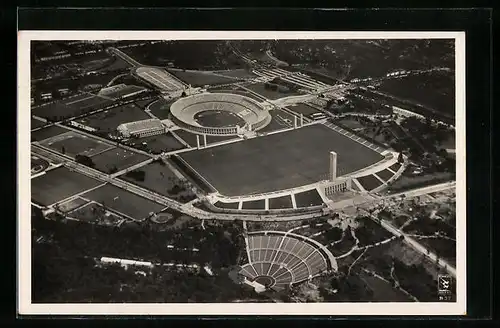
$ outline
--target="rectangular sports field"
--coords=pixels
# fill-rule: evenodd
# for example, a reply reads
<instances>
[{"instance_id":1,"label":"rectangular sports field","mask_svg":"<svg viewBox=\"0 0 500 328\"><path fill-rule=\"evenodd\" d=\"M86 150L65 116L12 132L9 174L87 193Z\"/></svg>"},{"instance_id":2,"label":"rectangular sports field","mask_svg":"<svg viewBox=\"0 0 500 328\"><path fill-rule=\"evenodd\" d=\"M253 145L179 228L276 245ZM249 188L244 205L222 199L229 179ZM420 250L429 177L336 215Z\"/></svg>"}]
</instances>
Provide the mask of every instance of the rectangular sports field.
<instances>
[{"instance_id":1,"label":"rectangular sports field","mask_svg":"<svg viewBox=\"0 0 500 328\"><path fill-rule=\"evenodd\" d=\"M95 187L101 184L101 182L63 167L51 170L44 174L31 180L31 197L34 202L45 206L50 205L84 191Z\"/></svg>"},{"instance_id":2,"label":"rectangular sports field","mask_svg":"<svg viewBox=\"0 0 500 328\"><path fill-rule=\"evenodd\" d=\"M62 153L64 148L64 154L74 157L79 154L85 155L90 157L115 147L101 141L93 139L89 137L73 131L70 131L47 139L39 143L42 145Z\"/></svg>"},{"instance_id":3,"label":"rectangular sports field","mask_svg":"<svg viewBox=\"0 0 500 328\"><path fill-rule=\"evenodd\" d=\"M149 200L112 185L107 184L82 195L82 197L99 203L113 210L139 220L146 218L150 212L159 213L165 206L161 205Z\"/></svg>"},{"instance_id":4,"label":"rectangular sports field","mask_svg":"<svg viewBox=\"0 0 500 328\"><path fill-rule=\"evenodd\" d=\"M112 100L86 93L85 93L67 98L63 100L59 100L52 103L40 106L32 109L32 113L37 116L56 119L67 118L89 112L100 107L106 106L112 103Z\"/></svg>"},{"instance_id":5,"label":"rectangular sports field","mask_svg":"<svg viewBox=\"0 0 500 328\"><path fill-rule=\"evenodd\" d=\"M141 149L145 150L150 151L154 154L159 154L162 152L168 152L182 149L186 147L179 141L169 132L169 133L151 136L133 140L129 140L127 144L137 149ZM146 145L142 144L146 142Z\"/></svg>"},{"instance_id":6,"label":"rectangular sports field","mask_svg":"<svg viewBox=\"0 0 500 328\"><path fill-rule=\"evenodd\" d=\"M383 170L376 173L378 177L382 178L385 181L387 181L394 176L394 174L388 170L386 169Z\"/></svg>"},{"instance_id":7,"label":"rectangular sports field","mask_svg":"<svg viewBox=\"0 0 500 328\"><path fill-rule=\"evenodd\" d=\"M76 198L66 202L59 205L59 210L65 213L72 211L79 207L83 206L83 205L88 203L88 201L82 199L78 197Z\"/></svg>"},{"instance_id":8,"label":"rectangular sports field","mask_svg":"<svg viewBox=\"0 0 500 328\"><path fill-rule=\"evenodd\" d=\"M260 200L244 201L242 205L242 209L247 209L264 210L265 208L265 200L263 199L258 199Z\"/></svg>"},{"instance_id":9,"label":"rectangular sports field","mask_svg":"<svg viewBox=\"0 0 500 328\"><path fill-rule=\"evenodd\" d=\"M261 102L265 99L264 98L251 93L243 89L238 88L236 89L210 89L210 92L217 93L223 93L236 94L244 96L250 98L259 102Z\"/></svg>"},{"instance_id":10,"label":"rectangular sports field","mask_svg":"<svg viewBox=\"0 0 500 328\"><path fill-rule=\"evenodd\" d=\"M167 165L162 165L156 162L154 162L147 165L141 167L134 171L141 171L145 172L144 181L138 181L129 175L125 174L120 176L120 179L130 182L134 184L153 191L166 196L172 196L166 191L173 187L177 180L176 176L170 169Z\"/></svg>"},{"instance_id":11,"label":"rectangular sports field","mask_svg":"<svg viewBox=\"0 0 500 328\"><path fill-rule=\"evenodd\" d=\"M47 124L47 123L44 122L33 118L31 118L31 130L41 127Z\"/></svg>"},{"instance_id":12,"label":"rectangular sports field","mask_svg":"<svg viewBox=\"0 0 500 328\"><path fill-rule=\"evenodd\" d=\"M162 120L168 118L169 116L170 110L169 112L170 105L174 102L169 100L161 99L160 99L155 101L148 105L150 107L148 107L150 112L157 117Z\"/></svg>"},{"instance_id":13,"label":"rectangular sports field","mask_svg":"<svg viewBox=\"0 0 500 328\"><path fill-rule=\"evenodd\" d=\"M338 155L338 166L337 171L339 175L344 175L370 165L384 158L380 154L333 130L321 124L316 124L285 132L256 138L221 146L184 153L180 155L187 163L217 189L222 194L229 196L252 194L292 188L326 179L329 171L329 151L336 151Z\"/></svg>"},{"instance_id":14,"label":"rectangular sports field","mask_svg":"<svg viewBox=\"0 0 500 328\"><path fill-rule=\"evenodd\" d=\"M245 85L245 88L249 89L268 99L273 100L274 100L285 97L300 95L299 93L291 92L284 93L279 91L275 91L270 89L266 89L264 83L254 83L256 84Z\"/></svg>"},{"instance_id":15,"label":"rectangular sports field","mask_svg":"<svg viewBox=\"0 0 500 328\"><path fill-rule=\"evenodd\" d=\"M51 125L53 126L46 127L33 132L31 132L31 141L40 141L59 135L64 133L70 131L70 130L55 125Z\"/></svg>"},{"instance_id":16,"label":"rectangular sports field","mask_svg":"<svg viewBox=\"0 0 500 328\"><path fill-rule=\"evenodd\" d=\"M111 168L116 167L119 171L144 161L148 159L148 157L142 154L137 153L121 148L116 147L92 157L92 160L95 164L95 168L105 173L109 173Z\"/></svg>"},{"instance_id":17,"label":"rectangular sports field","mask_svg":"<svg viewBox=\"0 0 500 328\"><path fill-rule=\"evenodd\" d=\"M278 109L274 109L269 112L272 117L271 121L268 125L258 131L263 133L272 132L292 127L294 123L294 116L282 110ZM298 125L301 122L298 120Z\"/></svg>"},{"instance_id":18,"label":"rectangular sports field","mask_svg":"<svg viewBox=\"0 0 500 328\"><path fill-rule=\"evenodd\" d=\"M125 105L114 108L88 116L84 118L78 119L77 122L97 129L104 132L110 132L115 130L120 124L125 123L141 120L150 119L150 116L144 112L144 111L134 104L130 103Z\"/></svg>"},{"instance_id":19,"label":"rectangular sports field","mask_svg":"<svg viewBox=\"0 0 500 328\"><path fill-rule=\"evenodd\" d=\"M287 106L289 109L299 114L299 115L302 114L307 117L313 114L317 113L321 113L322 112L308 105L303 103L300 103L292 106Z\"/></svg>"},{"instance_id":20,"label":"rectangular sports field","mask_svg":"<svg viewBox=\"0 0 500 328\"><path fill-rule=\"evenodd\" d=\"M187 84L190 84L195 87L198 86L220 84L226 84L238 82L241 79L234 77L227 77L213 74L209 72L203 71L189 71L169 70L169 72Z\"/></svg>"},{"instance_id":21,"label":"rectangular sports field","mask_svg":"<svg viewBox=\"0 0 500 328\"><path fill-rule=\"evenodd\" d=\"M369 175L365 176L356 178L361 184L367 191L370 191L382 185L382 182L373 175Z\"/></svg>"},{"instance_id":22,"label":"rectangular sports field","mask_svg":"<svg viewBox=\"0 0 500 328\"><path fill-rule=\"evenodd\" d=\"M272 209L277 209L292 208L293 204L292 205L292 200L290 195L284 195L286 196L282 196L269 199L269 208Z\"/></svg>"},{"instance_id":23,"label":"rectangular sports field","mask_svg":"<svg viewBox=\"0 0 500 328\"><path fill-rule=\"evenodd\" d=\"M323 201L321 197L316 189L311 190L295 194L295 198L296 204L298 208L305 207L322 205Z\"/></svg>"}]
</instances>

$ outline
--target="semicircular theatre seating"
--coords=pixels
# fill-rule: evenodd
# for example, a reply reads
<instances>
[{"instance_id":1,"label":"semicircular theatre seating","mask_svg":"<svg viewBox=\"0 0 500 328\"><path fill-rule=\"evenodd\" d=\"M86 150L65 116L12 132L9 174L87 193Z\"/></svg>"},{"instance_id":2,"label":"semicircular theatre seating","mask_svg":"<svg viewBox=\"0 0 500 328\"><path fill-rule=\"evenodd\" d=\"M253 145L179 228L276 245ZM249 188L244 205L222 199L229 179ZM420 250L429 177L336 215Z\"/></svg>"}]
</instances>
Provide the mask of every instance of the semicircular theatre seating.
<instances>
[{"instance_id":1,"label":"semicircular theatre seating","mask_svg":"<svg viewBox=\"0 0 500 328\"><path fill-rule=\"evenodd\" d=\"M315 247L304 241L294 237L283 235L276 235L254 234L248 236L248 246L249 262L243 266L240 272L243 275L252 280L260 276L268 276L273 278L275 282L272 287L278 289L283 288L288 285L300 282L308 279L319 274L328 268L326 260L320 251Z\"/></svg>"}]
</instances>

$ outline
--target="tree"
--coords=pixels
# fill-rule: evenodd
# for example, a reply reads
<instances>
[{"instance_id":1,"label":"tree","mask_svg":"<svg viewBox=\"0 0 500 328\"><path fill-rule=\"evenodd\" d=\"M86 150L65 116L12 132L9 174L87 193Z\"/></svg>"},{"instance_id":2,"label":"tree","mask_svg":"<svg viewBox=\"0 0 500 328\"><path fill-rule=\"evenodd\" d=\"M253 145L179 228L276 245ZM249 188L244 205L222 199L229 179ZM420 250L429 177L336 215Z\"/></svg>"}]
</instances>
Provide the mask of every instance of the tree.
<instances>
[{"instance_id":1,"label":"tree","mask_svg":"<svg viewBox=\"0 0 500 328\"><path fill-rule=\"evenodd\" d=\"M90 157L83 155L79 154L75 156L75 160L76 162L87 166L92 168L95 167L95 164Z\"/></svg>"},{"instance_id":2,"label":"tree","mask_svg":"<svg viewBox=\"0 0 500 328\"><path fill-rule=\"evenodd\" d=\"M402 164L404 161L403 153L401 152L400 151L398 158L398 163Z\"/></svg>"}]
</instances>

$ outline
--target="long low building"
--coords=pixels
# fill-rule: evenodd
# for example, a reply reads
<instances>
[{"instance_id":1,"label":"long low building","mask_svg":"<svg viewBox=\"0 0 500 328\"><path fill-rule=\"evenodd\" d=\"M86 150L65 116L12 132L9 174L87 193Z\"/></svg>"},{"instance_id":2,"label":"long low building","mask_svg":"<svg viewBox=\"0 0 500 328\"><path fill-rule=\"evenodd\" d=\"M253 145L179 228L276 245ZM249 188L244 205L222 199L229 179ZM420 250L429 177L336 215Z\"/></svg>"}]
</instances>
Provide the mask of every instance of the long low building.
<instances>
[{"instance_id":1,"label":"long low building","mask_svg":"<svg viewBox=\"0 0 500 328\"><path fill-rule=\"evenodd\" d=\"M129 137L139 137L139 138L151 136L161 134L165 132L165 127L159 119L148 119L144 120L120 124L117 128L117 131L124 137L128 138Z\"/></svg>"}]
</instances>

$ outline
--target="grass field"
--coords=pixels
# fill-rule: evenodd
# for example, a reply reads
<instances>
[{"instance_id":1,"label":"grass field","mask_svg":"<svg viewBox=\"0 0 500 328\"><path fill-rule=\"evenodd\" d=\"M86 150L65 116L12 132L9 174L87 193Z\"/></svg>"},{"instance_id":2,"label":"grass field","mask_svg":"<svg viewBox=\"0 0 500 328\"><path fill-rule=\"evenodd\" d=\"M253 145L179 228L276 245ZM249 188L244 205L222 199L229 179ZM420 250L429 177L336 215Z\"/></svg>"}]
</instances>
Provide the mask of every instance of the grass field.
<instances>
[{"instance_id":1,"label":"grass field","mask_svg":"<svg viewBox=\"0 0 500 328\"><path fill-rule=\"evenodd\" d=\"M237 126L235 125L243 126L245 123L245 121L237 115L231 112L225 111L209 110L205 111L199 112L193 116L197 123L203 126L218 127Z\"/></svg>"},{"instance_id":2,"label":"grass field","mask_svg":"<svg viewBox=\"0 0 500 328\"><path fill-rule=\"evenodd\" d=\"M101 187L84 194L82 197L99 203L119 213L122 213L135 219L140 220L146 218L150 212L158 213L164 208L164 206L151 201L109 184L107 184Z\"/></svg>"},{"instance_id":3,"label":"grass field","mask_svg":"<svg viewBox=\"0 0 500 328\"><path fill-rule=\"evenodd\" d=\"M144 155L120 148L114 148L104 152L93 157L92 160L95 164L95 168L103 172L108 173L115 166L118 170L122 170L131 166L139 163L148 159L148 157Z\"/></svg>"},{"instance_id":4,"label":"grass field","mask_svg":"<svg viewBox=\"0 0 500 328\"><path fill-rule=\"evenodd\" d=\"M59 205L59 210L60 210L65 213L68 212L72 211L77 208L83 205L88 203L89 202L81 198L78 197L72 200L71 200Z\"/></svg>"},{"instance_id":5,"label":"grass field","mask_svg":"<svg viewBox=\"0 0 500 328\"><path fill-rule=\"evenodd\" d=\"M78 119L77 122L97 129L104 132L110 132L115 131L120 124L125 123L141 120L149 119L151 117L133 103L118 107L94 114L81 119Z\"/></svg>"},{"instance_id":6,"label":"grass field","mask_svg":"<svg viewBox=\"0 0 500 328\"><path fill-rule=\"evenodd\" d=\"M284 111L279 109L276 109L269 112L272 117L272 119L270 123L259 131L264 133L271 132L288 128L293 127L294 121L294 116Z\"/></svg>"},{"instance_id":7,"label":"grass field","mask_svg":"<svg viewBox=\"0 0 500 328\"><path fill-rule=\"evenodd\" d=\"M259 199L261 200L245 201L244 201L242 205L242 209L249 209L260 210L264 210L265 208L265 200L263 199Z\"/></svg>"},{"instance_id":8,"label":"grass field","mask_svg":"<svg viewBox=\"0 0 500 328\"><path fill-rule=\"evenodd\" d=\"M76 172L71 171L65 167L61 167L47 172L47 173L35 178L31 180L31 197L34 202L46 206L50 205L74 195L97 186L101 184L101 182Z\"/></svg>"},{"instance_id":9,"label":"grass field","mask_svg":"<svg viewBox=\"0 0 500 328\"><path fill-rule=\"evenodd\" d=\"M307 117L313 114L317 113L321 113L322 112L306 104L300 103L292 106L287 106L287 108L299 114L299 115L302 114Z\"/></svg>"},{"instance_id":10,"label":"grass field","mask_svg":"<svg viewBox=\"0 0 500 328\"><path fill-rule=\"evenodd\" d=\"M322 125L313 125L285 132L251 139L226 145L185 153L180 156L215 187L222 194L230 196L267 192L295 187L319 181L327 177L329 164L329 152L333 150L338 153L338 171L346 174L375 163L383 158L380 154Z\"/></svg>"},{"instance_id":11,"label":"grass field","mask_svg":"<svg viewBox=\"0 0 500 328\"><path fill-rule=\"evenodd\" d=\"M101 224L99 225L115 226L124 219L122 217L110 212L106 210L100 205L96 203L91 203L87 205L82 207L81 207L74 211L69 214L69 216L80 221Z\"/></svg>"},{"instance_id":12,"label":"grass field","mask_svg":"<svg viewBox=\"0 0 500 328\"><path fill-rule=\"evenodd\" d=\"M145 177L144 181L139 181L125 174L119 177L122 179L145 188L166 196L177 199L181 196L188 197L192 196L194 194L189 190L184 190L176 194L169 192L169 191L174 185L178 184L178 180L174 173L167 167L169 166L154 162L136 170L137 171L145 171Z\"/></svg>"},{"instance_id":13,"label":"grass field","mask_svg":"<svg viewBox=\"0 0 500 328\"><path fill-rule=\"evenodd\" d=\"M370 191L382 185L382 182L372 175L369 175L365 176L356 178L361 184L364 188L365 190Z\"/></svg>"},{"instance_id":14,"label":"grass field","mask_svg":"<svg viewBox=\"0 0 500 328\"><path fill-rule=\"evenodd\" d=\"M31 130L41 127L45 125L46 125L46 123L36 119L32 118L31 119Z\"/></svg>"},{"instance_id":15,"label":"grass field","mask_svg":"<svg viewBox=\"0 0 500 328\"><path fill-rule=\"evenodd\" d=\"M226 203L225 203L218 201L213 205L219 208L232 209L238 209L239 204L238 202Z\"/></svg>"},{"instance_id":16,"label":"grass field","mask_svg":"<svg viewBox=\"0 0 500 328\"><path fill-rule=\"evenodd\" d=\"M400 163L394 163L394 164L389 167L389 168L395 172L396 172L400 169L401 165Z\"/></svg>"},{"instance_id":17,"label":"grass field","mask_svg":"<svg viewBox=\"0 0 500 328\"><path fill-rule=\"evenodd\" d=\"M173 132L174 133L182 139L192 147L196 147L197 146L196 139L196 134L180 129ZM210 144L226 140L237 139L240 137L236 136L208 136L207 134L207 144ZM203 137L204 136L200 135L200 145L203 145Z\"/></svg>"},{"instance_id":18,"label":"grass field","mask_svg":"<svg viewBox=\"0 0 500 328\"><path fill-rule=\"evenodd\" d=\"M129 140L127 144L135 148L140 149L151 152L154 154L158 154L162 152L166 152L178 150L185 148L185 146L174 137L171 133L157 135L136 139ZM147 145L143 145L144 142Z\"/></svg>"},{"instance_id":19,"label":"grass field","mask_svg":"<svg viewBox=\"0 0 500 328\"><path fill-rule=\"evenodd\" d=\"M185 71L185 72L177 70L170 70L168 71L179 79L188 84L190 84L195 87L200 86L218 84L226 84L238 82L241 78L230 77L226 77L205 72L201 71L200 72L192 71Z\"/></svg>"},{"instance_id":20,"label":"grass field","mask_svg":"<svg viewBox=\"0 0 500 328\"><path fill-rule=\"evenodd\" d=\"M39 144L55 150L62 153L64 148L65 154L74 157L78 154L86 155L90 157L115 147L100 141L91 138L73 131L68 132L51 138L46 139Z\"/></svg>"},{"instance_id":21,"label":"grass field","mask_svg":"<svg viewBox=\"0 0 500 328\"><path fill-rule=\"evenodd\" d=\"M455 175L451 173L447 172L435 172L437 173L422 175L414 176L410 176L402 175L389 186L389 192L400 192L414 188L418 188L433 184L441 183L455 179Z\"/></svg>"},{"instance_id":22,"label":"grass field","mask_svg":"<svg viewBox=\"0 0 500 328\"><path fill-rule=\"evenodd\" d=\"M138 100L134 102L135 105L143 109L146 109L149 104L150 104L157 100L155 99L144 99L142 100Z\"/></svg>"},{"instance_id":23,"label":"grass field","mask_svg":"<svg viewBox=\"0 0 500 328\"><path fill-rule=\"evenodd\" d=\"M455 85L454 77L453 73L445 72L435 72L433 73L427 73L419 75L412 75L407 77L396 79L387 79L378 87L381 91L386 92L405 99L411 100L439 111L449 114L454 115L455 109L454 89Z\"/></svg>"},{"instance_id":24,"label":"grass field","mask_svg":"<svg viewBox=\"0 0 500 328\"><path fill-rule=\"evenodd\" d=\"M59 135L69 131L71 131L70 130L57 126L53 125L33 132L31 132L31 141L40 141Z\"/></svg>"},{"instance_id":25,"label":"grass field","mask_svg":"<svg viewBox=\"0 0 500 328\"><path fill-rule=\"evenodd\" d=\"M34 108L32 108L32 112L34 115L46 118L57 119L67 118L86 113L98 108L101 108L110 104L113 102L112 100L97 96L87 93L83 93L63 100L59 100L51 103Z\"/></svg>"},{"instance_id":26,"label":"grass field","mask_svg":"<svg viewBox=\"0 0 500 328\"><path fill-rule=\"evenodd\" d=\"M388 180L394 176L394 174L388 170L386 169L383 170L378 172L376 172L377 176L381 178L382 179L387 182Z\"/></svg>"},{"instance_id":27,"label":"grass field","mask_svg":"<svg viewBox=\"0 0 500 328\"><path fill-rule=\"evenodd\" d=\"M265 83L257 83L253 84L245 85L245 88L249 89L268 99L273 100L285 97L300 95L300 93L293 92L289 92L285 93L278 91L274 91L269 89L265 89L264 84Z\"/></svg>"},{"instance_id":28,"label":"grass field","mask_svg":"<svg viewBox=\"0 0 500 328\"><path fill-rule=\"evenodd\" d=\"M272 198L269 199L269 209L279 209L292 208L292 201L291 196L287 195L284 196Z\"/></svg>"},{"instance_id":29,"label":"grass field","mask_svg":"<svg viewBox=\"0 0 500 328\"><path fill-rule=\"evenodd\" d=\"M153 115L154 115L160 119L167 119L169 115L169 111L170 105L174 102L172 101L168 101L164 99L160 99L155 101L149 105L149 109Z\"/></svg>"},{"instance_id":30,"label":"grass field","mask_svg":"<svg viewBox=\"0 0 500 328\"><path fill-rule=\"evenodd\" d=\"M256 75L250 72L245 69L235 69L231 70L227 70L215 71L217 74L226 76L231 77L241 78L243 79L250 78L254 78L257 76Z\"/></svg>"},{"instance_id":31,"label":"grass field","mask_svg":"<svg viewBox=\"0 0 500 328\"><path fill-rule=\"evenodd\" d=\"M318 192L315 188L311 190L295 194L295 198L296 204L298 208L303 207L315 206L324 204L323 203L323 201Z\"/></svg>"},{"instance_id":32,"label":"grass field","mask_svg":"<svg viewBox=\"0 0 500 328\"><path fill-rule=\"evenodd\" d=\"M242 89L210 89L210 92L217 93L228 93L242 95L252 99L260 102L264 100L264 98L262 97L260 97Z\"/></svg>"}]
</instances>

